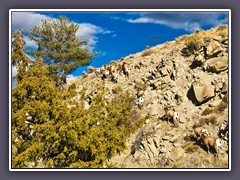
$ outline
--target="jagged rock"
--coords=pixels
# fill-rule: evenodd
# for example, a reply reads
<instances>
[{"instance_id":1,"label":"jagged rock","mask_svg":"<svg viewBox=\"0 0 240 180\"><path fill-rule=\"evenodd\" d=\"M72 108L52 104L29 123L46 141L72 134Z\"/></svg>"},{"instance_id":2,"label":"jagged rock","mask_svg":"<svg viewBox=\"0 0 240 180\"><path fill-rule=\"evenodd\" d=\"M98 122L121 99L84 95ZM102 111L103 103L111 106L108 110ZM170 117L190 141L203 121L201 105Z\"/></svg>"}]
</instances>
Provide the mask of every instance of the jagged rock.
<instances>
[{"instance_id":1,"label":"jagged rock","mask_svg":"<svg viewBox=\"0 0 240 180\"><path fill-rule=\"evenodd\" d=\"M166 135L162 137L162 140L167 141L168 141L172 138L171 137Z\"/></svg>"},{"instance_id":2,"label":"jagged rock","mask_svg":"<svg viewBox=\"0 0 240 180\"><path fill-rule=\"evenodd\" d=\"M189 56L193 53L192 52L189 48L186 47L181 50L181 55L184 56L188 57Z\"/></svg>"},{"instance_id":3,"label":"jagged rock","mask_svg":"<svg viewBox=\"0 0 240 180\"><path fill-rule=\"evenodd\" d=\"M181 101L181 102L186 100L186 98L184 98L185 96L183 91L181 90L178 90L174 92L178 92L175 94L175 98L177 101Z\"/></svg>"},{"instance_id":4,"label":"jagged rock","mask_svg":"<svg viewBox=\"0 0 240 180\"><path fill-rule=\"evenodd\" d=\"M210 72L217 73L218 73L227 69L228 69L228 61L227 57L223 56L221 57L219 57L213 58L209 60L204 63L204 69Z\"/></svg>"},{"instance_id":5,"label":"jagged rock","mask_svg":"<svg viewBox=\"0 0 240 180\"><path fill-rule=\"evenodd\" d=\"M200 104L204 103L210 99L215 96L214 90L214 86L209 83L203 82L205 83L195 81L192 85L192 86L194 93L195 97L199 104Z\"/></svg>"},{"instance_id":6,"label":"jagged rock","mask_svg":"<svg viewBox=\"0 0 240 180\"><path fill-rule=\"evenodd\" d=\"M158 151L153 142L151 143L153 144L148 144L149 149L154 157L157 157L158 153Z\"/></svg>"},{"instance_id":7,"label":"jagged rock","mask_svg":"<svg viewBox=\"0 0 240 180\"><path fill-rule=\"evenodd\" d=\"M153 141L157 149L158 148L160 147L159 138L157 137L153 137Z\"/></svg>"},{"instance_id":8,"label":"jagged rock","mask_svg":"<svg viewBox=\"0 0 240 180\"><path fill-rule=\"evenodd\" d=\"M203 55L199 54L196 58L195 56L195 61L197 64L198 65L202 65L206 60Z\"/></svg>"},{"instance_id":9,"label":"jagged rock","mask_svg":"<svg viewBox=\"0 0 240 180\"><path fill-rule=\"evenodd\" d=\"M206 47L206 53L208 57L215 57L220 53L224 50L223 49L221 45L218 41L212 40Z\"/></svg>"},{"instance_id":10,"label":"jagged rock","mask_svg":"<svg viewBox=\"0 0 240 180\"><path fill-rule=\"evenodd\" d=\"M147 144L149 144L145 141L142 141L141 143L142 147L146 150L148 146Z\"/></svg>"},{"instance_id":11,"label":"jagged rock","mask_svg":"<svg viewBox=\"0 0 240 180\"><path fill-rule=\"evenodd\" d=\"M221 43L222 39L222 37L220 36L216 36L212 39Z\"/></svg>"},{"instance_id":12,"label":"jagged rock","mask_svg":"<svg viewBox=\"0 0 240 180\"><path fill-rule=\"evenodd\" d=\"M223 83L222 92L222 93L226 93L228 90L228 81L227 81Z\"/></svg>"},{"instance_id":13,"label":"jagged rock","mask_svg":"<svg viewBox=\"0 0 240 180\"><path fill-rule=\"evenodd\" d=\"M164 94L164 98L167 102L168 101L172 99L172 92L169 90L165 92Z\"/></svg>"},{"instance_id":14,"label":"jagged rock","mask_svg":"<svg viewBox=\"0 0 240 180\"><path fill-rule=\"evenodd\" d=\"M225 45L228 45L228 37L227 37L223 39L221 43Z\"/></svg>"},{"instance_id":15,"label":"jagged rock","mask_svg":"<svg viewBox=\"0 0 240 180\"><path fill-rule=\"evenodd\" d=\"M170 153L169 158L173 161L175 161L179 159L184 155L185 151L184 149L180 147L177 147Z\"/></svg>"},{"instance_id":16,"label":"jagged rock","mask_svg":"<svg viewBox=\"0 0 240 180\"><path fill-rule=\"evenodd\" d=\"M163 77L168 75L168 71L166 67L165 67L161 69L160 72L161 76Z\"/></svg>"},{"instance_id":17,"label":"jagged rock","mask_svg":"<svg viewBox=\"0 0 240 180\"><path fill-rule=\"evenodd\" d=\"M160 89L161 87L161 83L162 85L161 81L157 81L159 82L155 82L153 85L155 90L156 89Z\"/></svg>"}]
</instances>

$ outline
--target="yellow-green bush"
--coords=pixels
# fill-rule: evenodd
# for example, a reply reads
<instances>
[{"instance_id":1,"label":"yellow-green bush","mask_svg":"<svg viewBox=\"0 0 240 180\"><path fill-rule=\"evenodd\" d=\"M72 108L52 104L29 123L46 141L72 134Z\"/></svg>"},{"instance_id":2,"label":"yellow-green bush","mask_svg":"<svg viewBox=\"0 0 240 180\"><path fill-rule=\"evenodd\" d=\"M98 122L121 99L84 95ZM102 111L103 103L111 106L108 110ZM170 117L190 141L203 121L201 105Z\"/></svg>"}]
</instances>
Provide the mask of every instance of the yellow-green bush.
<instances>
[{"instance_id":1,"label":"yellow-green bush","mask_svg":"<svg viewBox=\"0 0 240 180\"><path fill-rule=\"evenodd\" d=\"M111 101L107 103L104 95L106 91L100 87L97 95L93 97L93 102L89 109L84 109L81 102L71 109L67 108L67 102L71 96L67 96L67 92L59 92L52 105L44 105L45 99L40 102L36 101L30 105L26 105L19 113L13 113L13 119L14 123L12 129L15 134L12 139L14 143L12 144L14 151L12 159L13 168L22 168L32 166L28 162L37 162L38 158L42 158L44 167L58 167L81 168L101 168L107 160L124 150L126 141L130 134L143 124L144 119L138 111L134 110L131 102L132 96L127 92L121 92ZM24 123L24 114L27 112L31 113L33 120L31 123L34 127L34 132L33 137L29 135L28 125ZM73 85L68 88L70 94L75 94L71 92L77 87ZM21 140L15 143L16 137L24 136ZM63 101L64 97L67 100Z\"/></svg>"}]
</instances>

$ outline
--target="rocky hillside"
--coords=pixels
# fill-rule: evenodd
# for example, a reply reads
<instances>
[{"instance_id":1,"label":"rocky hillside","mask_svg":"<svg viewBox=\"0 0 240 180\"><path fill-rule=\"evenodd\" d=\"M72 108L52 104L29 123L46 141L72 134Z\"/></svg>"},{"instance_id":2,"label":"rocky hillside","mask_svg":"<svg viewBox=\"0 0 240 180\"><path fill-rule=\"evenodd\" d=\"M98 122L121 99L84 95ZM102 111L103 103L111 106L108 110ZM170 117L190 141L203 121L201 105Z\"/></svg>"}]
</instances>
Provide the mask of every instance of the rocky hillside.
<instances>
[{"instance_id":1,"label":"rocky hillside","mask_svg":"<svg viewBox=\"0 0 240 180\"><path fill-rule=\"evenodd\" d=\"M127 143L127 147L125 151L109 160L110 167L125 168L228 168L228 26L221 26L214 29L203 31L196 30L193 34L182 36L173 41L150 48L146 47L144 51L124 57L117 61L113 61L109 64L97 69L90 67L88 73L84 73L81 77L68 82L68 85L75 84L79 92L84 89L88 98L84 103L86 109L91 106L93 96L100 90L96 88L101 84L105 87L105 92L106 104L118 95L118 90L127 91L131 93L134 97L133 101L141 116L147 116L144 125L131 135ZM194 125L203 127L209 131L210 135L220 139L222 144L219 151L219 156L215 157L213 152L207 153L206 147L197 141L196 137L193 130ZM166 106L173 109L181 115L175 124L171 121L167 122L164 109ZM130 70L129 75L123 68L123 64L129 65ZM115 68L111 76L107 74L105 70L111 71L111 67ZM80 95L75 97L76 101Z\"/></svg>"}]
</instances>

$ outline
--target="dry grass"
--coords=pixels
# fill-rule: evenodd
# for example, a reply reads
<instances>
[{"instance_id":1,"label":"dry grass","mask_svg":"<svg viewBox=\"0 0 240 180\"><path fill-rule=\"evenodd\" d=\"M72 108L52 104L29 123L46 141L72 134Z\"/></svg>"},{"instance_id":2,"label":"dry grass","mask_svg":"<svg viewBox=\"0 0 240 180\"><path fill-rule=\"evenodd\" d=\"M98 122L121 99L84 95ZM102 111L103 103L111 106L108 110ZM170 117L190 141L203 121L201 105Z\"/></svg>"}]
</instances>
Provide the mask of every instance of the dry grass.
<instances>
[{"instance_id":1,"label":"dry grass","mask_svg":"<svg viewBox=\"0 0 240 180\"><path fill-rule=\"evenodd\" d=\"M147 49L143 51L145 52L142 53L142 57L148 56L154 53L155 52L151 49Z\"/></svg>"},{"instance_id":2,"label":"dry grass","mask_svg":"<svg viewBox=\"0 0 240 180\"><path fill-rule=\"evenodd\" d=\"M226 25L222 25L220 26L215 30L217 31L221 31L229 29L228 28L228 26Z\"/></svg>"},{"instance_id":3,"label":"dry grass","mask_svg":"<svg viewBox=\"0 0 240 180\"><path fill-rule=\"evenodd\" d=\"M185 46L186 46L190 49L194 50L198 49L205 40L211 38L216 37L214 36L218 35L224 38L228 36L228 26L219 26L218 28L214 28L206 31L199 31L187 36L179 37L176 41L185 40Z\"/></svg>"},{"instance_id":4,"label":"dry grass","mask_svg":"<svg viewBox=\"0 0 240 180\"><path fill-rule=\"evenodd\" d=\"M211 114L207 116L203 119L206 123L207 124L209 125L210 124L216 125L217 123L217 115L215 114Z\"/></svg>"},{"instance_id":5,"label":"dry grass","mask_svg":"<svg viewBox=\"0 0 240 180\"><path fill-rule=\"evenodd\" d=\"M209 114L213 113L213 108L208 107L205 109L204 110L201 114L203 116L209 115Z\"/></svg>"},{"instance_id":6,"label":"dry grass","mask_svg":"<svg viewBox=\"0 0 240 180\"><path fill-rule=\"evenodd\" d=\"M228 36L228 32L226 30L222 30L224 31L221 31L218 33L220 37L221 36L223 38L227 37Z\"/></svg>"},{"instance_id":7,"label":"dry grass","mask_svg":"<svg viewBox=\"0 0 240 180\"><path fill-rule=\"evenodd\" d=\"M196 152L199 148L200 147L196 145L196 144L192 142L190 143L186 143L182 148L184 149L186 153L192 153Z\"/></svg>"},{"instance_id":8,"label":"dry grass","mask_svg":"<svg viewBox=\"0 0 240 180\"><path fill-rule=\"evenodd\" d=\"M215 114L219 114L221 113L227 108L228 104L226 101L227 101L226 98L222 100L220 104L214 107L208 107L205 109L204 110L201 114L203 116L209 115L215 113Z\"/></svg>"},{"instance_id":9,"label":"dry grass","mask_svg":"<svg viewBox=\"0 0 240 180\"><path fill-rule=\"evenodd\" d=\"M138 90L143 90L144 92L147 88L147 83L142 82L140 81L136 81L134 87L134 88Z\"/></svg>"}]
</instances>

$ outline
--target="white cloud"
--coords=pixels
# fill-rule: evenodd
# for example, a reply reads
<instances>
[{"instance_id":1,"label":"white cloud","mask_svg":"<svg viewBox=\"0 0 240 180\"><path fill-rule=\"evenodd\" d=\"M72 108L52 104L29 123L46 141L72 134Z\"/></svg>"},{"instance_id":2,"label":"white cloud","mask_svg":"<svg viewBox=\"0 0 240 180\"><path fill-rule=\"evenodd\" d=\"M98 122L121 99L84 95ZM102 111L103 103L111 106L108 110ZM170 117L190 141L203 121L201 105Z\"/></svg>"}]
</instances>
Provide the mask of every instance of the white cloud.
<instances>
[{"instance_id":1,"label":"white cloud","mask_svg":"<svg viewBox=\"0 0 240 180\"><path fill-rule=\"evenodd\" d=\"M12 66L12 88L16 87L17 82L16 81L14 78L15 77L17 73L17 69L16 66Z\"/></svg>"},{"instance_id":2,"label":"white cloud","mask_svg":"<svg viewBox=\"0 0 240 180\"><path fill-rule=\"evenodd\" d=\"M24 36L24 40L25 40L27 48L28 47L35 48L39 47L38 46L35 41L30 40L27 36Z\"/></svg>"},{"instance_id":3,"label":"white cloud","mask_svg":"<svg viewBox=\"0 0 240 180\"><path fill-rule=\"evenodd\" d=\"M16 30L20 28L24 28L24 30L28 32L29 31L35 26L41 26L42 22L40 21L43 19L48 19L49 17L45 15L40 14L31 12L12 12L12 21L13 29Z\"/></svg>"},{"instance_id":4,"label":"white cloud","mask_svg":"<svg viewBox=\"0 0 240 180\"><path fill-rule=\"evenodd\" d=\"M12 27L14 31L20 28L24 28L25 32L29 32L34 26L41 26L42 22L41 20L44 19L55 19L45 15L41 14L32 12L12 12ZM111 31L103 28L89 23L79 23L73 22L76 24L80 25L78 30L77 30L76 34L80 39L84 40L88 39L90 41L89 42L88 46L84 46L92 51L98 40L97 35L98 34L109 34L113 32ZM37 44L29 39L29 38L25 36L26 46L29 47L37 48Z\"/></svg>"},{"instance_id":5,"label":"white cloud","mask_svg":"<svg viewBox=\"0 0 240 180\"><path fill-rule=\"evenodd\" d=\"M201 27L205 25L219 26L217 25L228 23L228 18L227 13L223 12L156 12L152 13L139 13L139 17L134 19L127 19L127 22L132 23L151 23L160 24L172 27L173 28L179 29L183 29L187 31L193 31L197 28L202 29Z\"/></svg>"},{"instance_id":6,"label":"white cloud","mask_svg":"<svg viewBox=\"0 0 240 180\"><path fill-rule=\"evenodd\" d=\"M79 23L79 28L76 33L77 37L81 38L80 39L80 40L84 40L88 39L88 45L83 47L88 49L88 50L92 51L94 47L98 40L97 34L108 34L112 33L112 31L104 29L100 27L93 24L87 23Z\"/></svg>"},{"instance_id":7,"label":"white cloud","mask_svg":"<svg viewBox=\"0 0 240 180\"><path fill-rule=\"evenodd\" d=\"M66 78L67 81L70 81L76 79L78 77L71 75L67 75Z\"/></svg>"},{"instance_id":8,"label":"white cloud","mask_svg":"<svg viewBox=\"0 0 240 180\"><path fill-rule=\"evenodd\" d=\"M17 70L16 66L12 66L12 78L16 76L17 72Z\"/></svg>"}]
</instances>

